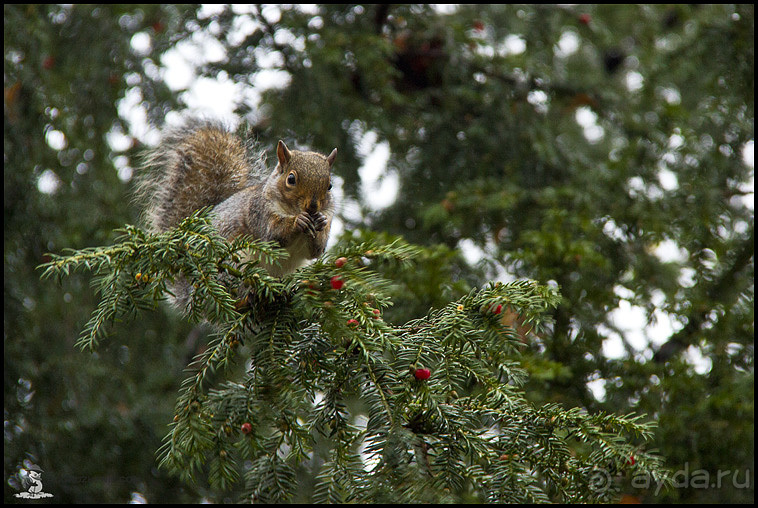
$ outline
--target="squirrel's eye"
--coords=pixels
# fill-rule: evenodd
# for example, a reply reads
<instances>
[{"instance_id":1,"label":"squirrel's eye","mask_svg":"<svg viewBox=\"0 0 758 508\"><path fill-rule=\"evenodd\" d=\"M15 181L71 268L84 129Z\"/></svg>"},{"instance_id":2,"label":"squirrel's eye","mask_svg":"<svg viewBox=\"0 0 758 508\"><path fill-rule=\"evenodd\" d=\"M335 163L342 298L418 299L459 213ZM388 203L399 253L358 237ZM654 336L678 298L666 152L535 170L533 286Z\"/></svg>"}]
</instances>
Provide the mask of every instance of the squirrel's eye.
<instances>
[{"instance_id":1,"label":"squirrel's eye","mask_svg":"<svg viewBox=\"0 0 758 508\"><path fill-rule=\"evenodd\" d=\"M288 174L287 179L287 184L290 186L294 186L296 183L296 178L295 174L291 172L291 173Z\"/></svg>"},{"instance_id":2,"label":"squirrel's eye","mask_svg":"<svg viewBox=\"0 0 758 508\"><path fill-rule=\"evenodd\" d=\"M332 184L331 181L328 187L328 190L331 190L332 188Z\"/></svg>"}]
</instances>

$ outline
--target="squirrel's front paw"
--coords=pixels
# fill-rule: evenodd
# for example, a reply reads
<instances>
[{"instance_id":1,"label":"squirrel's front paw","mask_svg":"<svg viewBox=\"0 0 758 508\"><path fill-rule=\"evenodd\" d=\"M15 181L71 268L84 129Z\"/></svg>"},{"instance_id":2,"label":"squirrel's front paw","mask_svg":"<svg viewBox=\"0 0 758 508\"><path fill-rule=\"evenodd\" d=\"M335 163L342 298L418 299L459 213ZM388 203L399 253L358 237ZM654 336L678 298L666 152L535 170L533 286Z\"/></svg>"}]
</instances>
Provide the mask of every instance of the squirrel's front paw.
<instances>
[{"instance_id":1,"label":"squirrel's front paw","mask_svg":"<svg viewBox=\"0 0 758 508\"><path fill-rule=\"evenodd\" d=\"M297 229L311 236L315 236L316 230L313 221L311 217L308 213L304 212L296 216L295 222Z\"/></svg>"},{"instance_id":2,"label":"squirrel's front paw","mask_svg":"<svg viewBox=\"0 0 758 508\"><path fill-rule=\"evenodd\" d=\"M315 231L321 231L325 228L328 223L328 219L324 214L320 212L315 212L317 213L311 215L311 218Z\"/></svg>"}]
</instances>

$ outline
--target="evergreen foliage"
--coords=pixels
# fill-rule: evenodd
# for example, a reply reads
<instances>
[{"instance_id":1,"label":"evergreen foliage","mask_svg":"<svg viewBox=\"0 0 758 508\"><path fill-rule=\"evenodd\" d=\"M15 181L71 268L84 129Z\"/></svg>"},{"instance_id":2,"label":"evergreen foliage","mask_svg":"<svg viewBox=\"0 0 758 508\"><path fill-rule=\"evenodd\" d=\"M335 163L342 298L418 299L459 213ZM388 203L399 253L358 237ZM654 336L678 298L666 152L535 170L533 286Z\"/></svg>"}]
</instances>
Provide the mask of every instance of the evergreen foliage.
<instances>
[{"instance_id":1,"label":"evergreen foliage","mask_svg":"<svg viewBox=\"0 0 758 508\"><path fill-rule=\"evenodd\" d=\"M348 312L328 298L335 254L345 253L388 282L373 293L385 299L370 304L396 336L409 322L453 319L451 306L486 293L490 281L534 280L560 290L561 302L539 314L543 333L532 333L508 307L501 321L524 344L500 357L504 370L475 382L455 400L483 397L495 375L540 412L556 406L594 418L646 413L637 424L658 424L649 442L629 435L638 455L655 448L673 475L670 490L631 474L638 466L598 469L593 481L603 487L606 472L619 482L623 501L721 503L754 501L754 6L750 4L474 5L169 5L5 4L4 11L4 494L7 503L23 488L24 467L42 467L44 490L63 503L232 501L278 480L293 501L369 495L343 475L375 442L365 440L369 404L356 395L343 402L355 444L334 462L332 437L308 433L310 451L285 450L273 457L260 449L237 450L215 463L210 451L199 456L192 484L156 464L182 379L203 372L201 410L208 411L214 394L246 385L256 328L247 325L279 307L320 325L297 328L320 351L317 339L368 330L374 320L360 309L357 330L338 320L328 332L329 313ZM206 109L199 99L224 97L234 100L234 113L265 148L284 138L291 147L324 150L340 147L334 174L338 219L352 236L333 246L313 277L310 290L269 280L271 301L247 301L236 290L235 248L196 236L202 221L177 232L176 245L127 227L116 241L113 230L138 222L140 210L131 203L133 170L161 127L185 114L230 120L229 110ZM497 486L496 468L513 467L524 493L562 499L547 475L522 460L479 462L469 474L494 479L480 489L507 492L509 476ZM396 379L415 384L420 401L450 417L450 403L434 392L445 380L438 366L421 364L418 379L398 370ZM199 283L195 305L183 315L155 302L180 274L209 277ZM425 452L431 471L457 456L424 433L401 472L414 482ZM389 257L370 263L359 245L390 246L399 236L416 245L411 264ZM59 288L40 277L38 268L66 248L76 249ZM223 342L224 321L203 325L216 312L240 321L246 338L230 353ZM361 168L384 152L387 164L375 186ZM396 200L373 206L382 181L398 183ZM567 437L578 462L591 463L592 447ZM256 443L281 431L274 424L263 438L232 429L240 444ZM383 499L395 499L397 477L385 477ZM147 258L117 249L128 242L145 246ZM443 499L442 488L427 487L417 499ZM230 261L223 266L202 256L205 247ZM171 268L153 255L158 247L179 264ZM181 236L191 242L197 258L178 248ZM235 477L229 491L208 487ZM272 351L289 358L295 342ZM396 433L387 436L400 448L409 441ZM296 414L315 413L319 398ZM296 452L311 458L294 468ZM482 490L456 499L483 499ZM209 350L230 361L212 363ZM112 251L120 265L98 256ZM352 392L378 397L359 385ZM468 489L472 476L455 479ZM494 415L481 428L494 428ZM285 386L305 386L294 378Z\"/></svg>"},{"instance_id":2,"label":"evergreen foliage","mask_svg":"<svg viewBox=\"0 0 758 508\"><path fill-rule=\"evenodd\" d=\"M44 267L44 276L61 278L82 267L94 271L93 285L102 298L77 344L92 349L105 334L105 325L158 305L177 276L193 282L194 291L185 311L190 320L210 322L214 332L206 348L193 361L176 403L174 420L159 452L160 465L188 482L207 482L213 492L225 492L241 482L240 496L252 502L544 502L584 502L613 499L617 489L611 476L622 472L648 475L657 482L665 481L659 458L638 447L652 437L653 424L633 415L590 414L578 408L566 409L557 404L532 405L522 392L527 376L518 362L523 337L502 322L503 308L519 313L531 333L540 334L551 325L548 312L561 302L557 290L527 280L489 284L401 326L386 324L381 313L391 305L389 281L370 269L389 260L410 269L423 250L398 239L386 244L346 237L335 253L279 280L245 259L276 260L284 251L243 236L229 243L214 233L204 211L193 214L176 228L161 234L150 234L127 225L115 245L56 255ZM331 282L335 276L343 282L336 288Z\"/></svg>"}]
</instances>

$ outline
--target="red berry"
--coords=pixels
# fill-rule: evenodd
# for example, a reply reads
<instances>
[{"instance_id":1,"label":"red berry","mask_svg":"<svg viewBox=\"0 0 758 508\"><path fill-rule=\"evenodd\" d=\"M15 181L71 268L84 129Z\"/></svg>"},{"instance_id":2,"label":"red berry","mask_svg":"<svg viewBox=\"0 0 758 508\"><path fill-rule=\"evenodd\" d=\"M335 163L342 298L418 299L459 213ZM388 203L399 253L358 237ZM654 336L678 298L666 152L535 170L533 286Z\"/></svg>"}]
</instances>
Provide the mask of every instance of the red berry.
<instances>
[{"instance_id":1,"label":"red berry","mask_svg":"<svg viewBox=\"0 0 758 508\"><path fill-rule=\"evenodd\" d=\"M54 67L56 62L55 57L51 56L48 56L43 59L42 66L45 70L49 70L53 68Z\"/></svg>"},{"instance_id":2,"label":"red berry","mask_svg":"<svg viewBox=\"0 0 758 508\"><path fill-rule=\"evenodd\" d=\"M475 20L473 23L473 27L476 31L480 31L484 30L484 23L480 20Z\"/></svg>"},{"instance_id":3,"label":"red berry","mask_svg":"<svg viewBox=\"0 0 758 508\"><path fill-rule=\"evenodd\" d=\"M494 314L499 314L502 310L502 305L500 304L498 304L493 311Z\"/></svg>"},{"instance_id":4,"label":"red berry","mask_svg":"<svg viewBox=\"0 0 758 508\"><path fill-rule=\"evenodd\" d=\"M630 456L627 462L629 465L634 466L636 462L634 455L630 455Z\"/></svg>"},{"instance_id":5,"label":"red berry","mask_svg":"<svg viewBox=\"0 0 758 508\"><path fill-rule=\"evenodd\" d=\"M429 369L421 368L422 369L417 369L414 371L414 375L416 379L421 380L426 380L430 378L431 373Z\"/></svg>"},{"instance_id":6,"label":"red berry","mask_svg":"<svg viewBox=\"0 0 758 508\"><path fill-rule=\"evenodd\" d=\"M374 320L375 319L379 319L381 314L381 311L378 309L373 309L372 311Z\"/></svg>"},{"instance_id":7,"label":"red berry","mask_svg":"<svg viewBox=\"0 0 758 508\"><path fill-rule=\"evenodd\" d=\"M252 427L251 423L247 422L243 424L242 423L241 429L242 433L248 435L246 434L250 434L252 431Z\"/></svg>"},{"instance_id":8,"label":"red berry","mask_svg":"<svg viewBox=\"0 0 758 508\"><path fill-rule=\"evenodd\" d=\"M359 323L356 319L350 319L347 321L347 325L350 326L357 327Z\"/></svg>"},{"instance_id":9,"label":"red berry","mask_svg":"<svg viewBox=\"0 0 758 508\"><path fill-rule=\"evenodd\" d=\"M584 13L578 17L579 22L585 25L589 25L591 18L590 14Z\"/></svg>"},{"instance_id":10,"label":"red berry","mask_svg":"<svg viewBox=\"0 0 758 508\"><path fill-rule=\"evenodd\" d=\"M342 288L344 284L344 281L339 277L341 276L335 276L331 278L331 287L336 290L338 290Z\"/></svg>"},{"instance_id":11,"label":"red berry","mask_svg":"<svg viewBox=\"0 0 758 508\"><path fill-rule=\"evenodd\" d=\"M335 262L335 266L338 268L342 268L346 263L347 262L347 258L345 257L339 257L341 258L337 258Z\"/></svg>"}]
</instances>

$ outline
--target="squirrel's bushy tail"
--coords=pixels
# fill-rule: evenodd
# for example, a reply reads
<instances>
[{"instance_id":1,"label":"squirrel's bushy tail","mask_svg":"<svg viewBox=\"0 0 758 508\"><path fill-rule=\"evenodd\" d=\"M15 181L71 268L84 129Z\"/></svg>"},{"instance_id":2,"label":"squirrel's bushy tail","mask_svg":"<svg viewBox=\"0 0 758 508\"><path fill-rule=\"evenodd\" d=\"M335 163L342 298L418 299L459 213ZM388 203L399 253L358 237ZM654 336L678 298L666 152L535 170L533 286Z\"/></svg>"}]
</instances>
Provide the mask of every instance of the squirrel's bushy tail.
<instances>
[{"instance_id":1,"label":"squirrel's bushy tail","mask_svg":"<svg viewBox=\"0 0 758 508\"><path fill-rule=\"evenodd\" d=\"M215 206L236 192L264 178L266 171L265 153L251 136L234 134L221 122L190 119L183 126L167 130L159 144L146 153L141 173L138 177L136 196L143 208L143 220L151 230L161 232L175 226L194 211L207 206Z\"/></svg>"}]
</instances>

